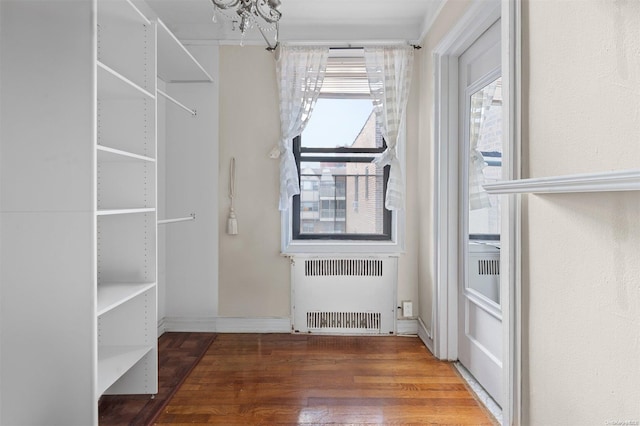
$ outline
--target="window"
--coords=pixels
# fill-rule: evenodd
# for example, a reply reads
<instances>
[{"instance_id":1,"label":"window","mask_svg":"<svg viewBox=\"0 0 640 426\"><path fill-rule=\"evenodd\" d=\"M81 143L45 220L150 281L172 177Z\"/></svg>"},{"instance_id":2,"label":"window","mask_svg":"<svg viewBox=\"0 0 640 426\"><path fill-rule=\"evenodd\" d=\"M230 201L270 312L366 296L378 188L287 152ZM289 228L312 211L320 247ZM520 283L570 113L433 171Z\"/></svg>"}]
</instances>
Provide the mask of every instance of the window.
<instances>
[{"instance_id":1,"label":"window","mask_svg":"<svg viewBox=\"0 0 640 426\"><path fill-rule=\"evenodd\" d=\"M310 120L304 132L294 140L294 151L299 173L301 194L292 198L292 235L294 240L330 239L335 240L391 240L391 212L385 209L384 200L389 170L370 163L387 148L377 125L362 56L354 57L354 51L350 50L343 56L330 56L321 94L315 106ZM311 203L316 203L316 210L310 209Z\"/></svg>"},{"instance_id":2,"label":"window","mask_svg":"<svg viewBox=\"0 0 640 426\"><path fill-rule=\"evenodd\" d=\"M479 129L479 133L476 148L484 160L484 167L482 171L482 181L486 183L496 182L501 179L502 169L502 96L501 77L471 95L470 103L478 109L484 107L483 115ZM488 194L489 207L469 210L469 240L475 240L500 241L501 223L500 195ZM479 114L472 107L471 114L476 121ZM485 105L481 104L483 97L488 99L489 103ZM471 127L475 123L470 123Z\"/></svg>"}]
</instances>

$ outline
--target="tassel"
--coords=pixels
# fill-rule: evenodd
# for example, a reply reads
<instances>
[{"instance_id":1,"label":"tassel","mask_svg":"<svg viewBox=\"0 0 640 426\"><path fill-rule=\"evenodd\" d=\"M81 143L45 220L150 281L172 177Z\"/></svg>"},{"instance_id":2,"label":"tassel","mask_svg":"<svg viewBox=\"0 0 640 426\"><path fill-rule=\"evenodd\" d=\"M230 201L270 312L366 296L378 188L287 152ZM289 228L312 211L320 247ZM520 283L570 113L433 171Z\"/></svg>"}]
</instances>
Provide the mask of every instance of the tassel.
<instances>
[{"instance_id":1,"label":"tassel","mask_svg":"<svg viewBox=\"0 0 640 426\"><path fill-rule=\"evenodd\" d=\"M227 233L230 235L237 235L238 233L238 226L236 217L235 213L233 209L230 209L229 218L228 216L227 225Z\"/></svg>"},{"instance_id":2,"label":"tassel","mask_svg":"<svg viewBox=\"0 0 640 426\"><path fill-rule=\"evenodd\" d=\"M227 222L227 234L232 235L238 235L238 227L237 220L234 208L235 186L235 159L236 158L232 157L230 163L229 189L230 207L229 216Z\"/></svg>"}]
</instances>

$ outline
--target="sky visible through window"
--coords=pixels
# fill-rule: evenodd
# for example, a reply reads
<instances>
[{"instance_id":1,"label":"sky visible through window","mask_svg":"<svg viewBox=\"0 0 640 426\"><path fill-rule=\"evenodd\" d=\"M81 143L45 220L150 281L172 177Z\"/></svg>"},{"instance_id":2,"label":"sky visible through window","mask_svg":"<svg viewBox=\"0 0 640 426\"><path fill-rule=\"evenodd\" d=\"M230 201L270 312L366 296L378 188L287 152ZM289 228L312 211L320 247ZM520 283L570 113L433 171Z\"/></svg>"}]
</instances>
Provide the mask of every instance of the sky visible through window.
<instances>
[{"instance_id":1,"label":"sky visible through window","mask_svg":"<svg viewBox=\"0 0 640 426\"><path fill-rule=\"evenodd\" d=\"M371 163L371 158L380 154L357 152L365 148L374 148L380 143L375 121L370 119L373 109L372 99L334 98L320 98L316 103L309 122L301 137L301 148L324 149L328 152L302 152L295 150L300 166L301 193L299 197L294 199L294 209L297 213L293 231L296 238L311 239L327 235L366 239L387 240L390 234L388 227L389 217L384 209L384 175L382 169ZM354 147L354 151L337 153L332 150L338 147Z\"/></svg>"},{"instance_id":2,"label":"sky visible through window","mask_svg":"<svg viewBox=\"0 0 640 426\"><path fill-rule=\"evenodd\" d=\"M347 147L351 145L363 127L373 108L372 101L368 99L337 99L319 98L315 106L311 118L302 135L302 146L311 147L334 148L338 146Z\"/></svg>"}]
</instances>

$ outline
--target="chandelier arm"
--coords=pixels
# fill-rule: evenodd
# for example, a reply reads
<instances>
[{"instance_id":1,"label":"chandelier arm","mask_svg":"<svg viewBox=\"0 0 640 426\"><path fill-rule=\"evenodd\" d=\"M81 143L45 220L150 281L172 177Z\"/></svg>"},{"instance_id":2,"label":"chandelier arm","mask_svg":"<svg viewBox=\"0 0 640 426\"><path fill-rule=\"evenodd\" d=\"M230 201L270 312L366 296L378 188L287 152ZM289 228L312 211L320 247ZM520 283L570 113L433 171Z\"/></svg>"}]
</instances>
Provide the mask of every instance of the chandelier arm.
<instances>
[{"instance_id":1,"label":"chandelier arm","mask_svg":"<svg viewBox=\"0 0 640 426\"><path fill-rule=\"evenodd\" d=\"M237 6L240 0L231 0L231 2L223 0L211 0L213 4L217 7L221 9L228 9Z\"/></svg>"},{"instance_id":2,"label":"chandelier arm","mask_svg":"<svg viewBox=\"0 0 640 426\"><path fill-rule=\"evenodd\" d=\"M267 12L264 11L261 6L262 6L267 2L264 0L257 0L255 10L259 16L267 22L272 24L279 21L282 15L278 10L269 6L267 8Z\"/></svg>"}]
</instances>

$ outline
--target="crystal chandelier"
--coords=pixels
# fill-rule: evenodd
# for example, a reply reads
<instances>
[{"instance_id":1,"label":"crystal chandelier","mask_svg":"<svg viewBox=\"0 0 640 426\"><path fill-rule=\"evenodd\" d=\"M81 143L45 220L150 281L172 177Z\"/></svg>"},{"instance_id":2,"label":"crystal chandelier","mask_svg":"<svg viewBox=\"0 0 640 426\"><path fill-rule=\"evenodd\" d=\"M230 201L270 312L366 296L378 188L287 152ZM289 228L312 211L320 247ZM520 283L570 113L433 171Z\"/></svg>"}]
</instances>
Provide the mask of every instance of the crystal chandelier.
<instances>
[{"instance_id":1,"label":"crystal chandelier","mask_svg":"<svg viewBox=\"0 0 640 426\"><path fill-rule=\"evenodd\" d=\"M241 33L241 46L243 43L246 31L254 27L257 27L268 46L267 50L273 50L278 46L279 21L282 15L278 10L281 3L280 0L211 0L214 6L214 23L217 14L232 22L232 27L234 31L237 27ZM273 45L267 36L267 32L275 32Z\"/></svg>"}]
</instances>

